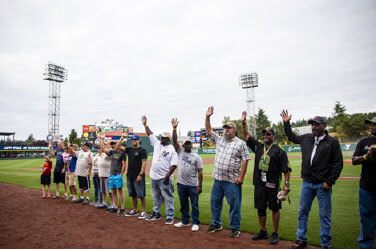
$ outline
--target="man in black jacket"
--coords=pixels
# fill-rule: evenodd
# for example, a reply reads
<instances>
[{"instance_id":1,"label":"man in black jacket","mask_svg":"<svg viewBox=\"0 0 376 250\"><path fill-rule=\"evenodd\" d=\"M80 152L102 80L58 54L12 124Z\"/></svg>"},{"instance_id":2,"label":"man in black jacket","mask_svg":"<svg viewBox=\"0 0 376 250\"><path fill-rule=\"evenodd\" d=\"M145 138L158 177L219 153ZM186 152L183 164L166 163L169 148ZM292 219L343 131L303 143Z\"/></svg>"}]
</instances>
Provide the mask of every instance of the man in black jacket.
<instances>
[{"instance_id":1,"label":"man in black jacket","mask_svg":"<svg viewBox=\"0 0 376 250\"><path fill-rule=\"evenodd\" d=\"M343 167L343 157L338 140L328 135L326 128L326 122L324 118L317 116L307 122L312 125L312 134L306 134L298 136L292 132L290 123L291 117L287 110L283 110L281 114L284 124L284 129L287 136L290 141L301 145L302 159L301 177L303 178L301 190L298 220L297 240L292 248L304 248L307 244L307 230L309 213L315 196L317 196L319 206L320 226L320 243L323 248L331 248L331 200L332 190L331 188L339 177Z\"/></svg>"}]
</instances>

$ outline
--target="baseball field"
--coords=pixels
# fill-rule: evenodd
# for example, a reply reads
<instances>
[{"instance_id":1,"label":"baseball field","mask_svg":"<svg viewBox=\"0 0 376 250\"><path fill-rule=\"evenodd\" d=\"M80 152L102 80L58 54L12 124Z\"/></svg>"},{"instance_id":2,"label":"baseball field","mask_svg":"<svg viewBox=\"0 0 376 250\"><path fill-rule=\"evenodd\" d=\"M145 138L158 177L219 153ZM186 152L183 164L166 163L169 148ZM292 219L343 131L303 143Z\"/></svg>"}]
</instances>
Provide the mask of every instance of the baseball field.
<instances>
[{"instance_id":1,"label":"baseball field","mask_svg":"<svg viewBox=\"0 0 376 250\"><path fill-rule=\"evenodd\" d=\"M344 152L344 168L339 179L333 187L332 204L332 230L333 248L358 248L357 239L360 229L358 199L358 186L361 166L351 166L351 158L352 152ZM292 241L296 239L297 218L299 206L299 198L302 181L299 177L300 175L301 153L288 153L289 159L292 169L291 190L290 195L291 205L286 200L282 205L281 218L279 232L280 239ZM43 159L26 159L22 160L0 160L0 182L22 186L27 188L22 190L40 189L40 177ZM253 205L253 193L252 176L254 163L253 159L249 164L243 187L242 213L241 228L242 233L241 238L248 233L253 234L259 231L257 212ZM211 220L210 203L210 194L213 180L211 176L213 169L214 155L201 155L204 161L204 171L203 190L199 201L201 224L209 225ZM308 230L308 244L319 247L319 233L320 227L317 201L315 198L310 215ZM219 238L216 246L211 239L216 239L215 235L201 234L209 239L207 246L203 240L201 245L175 245L176 248L242 248L242 245L227 245L221 242L222 238L229 238L229 233ZM40 203L40 207L46 207L47 201L50 205L55 202L50 199L46 200L41 199L41 190L32 190L28 198ZM147 175L146 191L147 195L147 212L152 212L152 201L150 180ZM228 205L224 202L222 217L225 228L229 228ZM180 217L180 207L177 192L175 192L175 214L176 222ZM267 212L267 231L272 232L271 211ZM74 245L57 245L53 248L82 248ZM245 242L249 242L247 247L264 248L261 244L252 246L252 242L248 237ZM131 200L126 194L126 208L131 208ZM14 188L14 186L2 184L3 191ZM20 199L8 192L6 199ZM278 247L291 247L290 243L281 243ZM69 201L58 200L59 208ZM8 216L2 208L1 220ZM109 245L113 248L127 248L127 246L117 246ZM24 202L22 208L27 209L28 203ZM63 230L56 224L55 231ZM271 247L265 240L265 248ZM152 246L144 245L140 248L147 248ZM201 232L208 227L202 226ZM54 184L50 186L54 193ZM17 207L15 207L13 213L17 213ZM110 247L104 245L95 248ZM235 243L237 239L229 239ZM150 169L150 159L147 165ZM164 206L161 212L164 216ZM61 187L59 192L64 193ZM74 206L70 201L69 206ZM94 192L90 192L92 198ZM176 175L175 177L175 188L176 186ZM87 244L83 248L88 248Z\"/></svg>"}]
</instances>

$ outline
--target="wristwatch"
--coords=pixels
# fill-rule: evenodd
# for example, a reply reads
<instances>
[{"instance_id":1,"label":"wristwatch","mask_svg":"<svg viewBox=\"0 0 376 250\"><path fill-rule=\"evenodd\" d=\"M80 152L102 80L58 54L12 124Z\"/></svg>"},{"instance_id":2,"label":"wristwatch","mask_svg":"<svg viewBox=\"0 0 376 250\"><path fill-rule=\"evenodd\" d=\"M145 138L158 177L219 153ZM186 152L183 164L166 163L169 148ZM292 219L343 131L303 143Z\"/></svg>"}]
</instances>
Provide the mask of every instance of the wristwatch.
<instances>
[{"instance_id":1,"label":"wristwatch","mask_svg":"<svg viewBox=\"0 0 376 250\"><path fill-rule=\"evenodd\" d=\"M286 181L285 180L285 185L288 186L290 186L290 182Z\"/></svg>"}]
</instances>

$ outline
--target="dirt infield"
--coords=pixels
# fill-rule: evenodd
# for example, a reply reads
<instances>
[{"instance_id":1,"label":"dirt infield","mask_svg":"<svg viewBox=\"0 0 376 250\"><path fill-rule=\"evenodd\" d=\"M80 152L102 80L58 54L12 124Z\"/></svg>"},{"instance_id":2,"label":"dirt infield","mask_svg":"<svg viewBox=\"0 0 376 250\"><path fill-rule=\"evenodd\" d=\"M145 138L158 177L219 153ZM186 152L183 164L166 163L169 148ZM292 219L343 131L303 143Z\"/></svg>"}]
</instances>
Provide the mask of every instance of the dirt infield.
<instances>
[{"instance_id":1,"label":"dirt infield","mask_svg":"<svg viewBox=\"0 0 376 250\"><path fill-rule=\"evenodd\" d=\"M291 248L292 242L286 241L280 241L279 245L275 246L269 244L268 240L264 240L255 242L250 239L252 235L248 233L241 233L240 238L230 238L230 230L225 230L211 234L206 233L207 225L201 225L199 232L191 232L189 227L185 228L175 228L171 225L165 225L164 220L152 222L138 220L137 217L118 217L112 214L108 214L92 206L85 206L61 199L56 200L48 199L42 199L40 190L27 188L8 184L0 183L0 201L0 248L132 248L214 248Z\"/></svg>"}]
</instances>

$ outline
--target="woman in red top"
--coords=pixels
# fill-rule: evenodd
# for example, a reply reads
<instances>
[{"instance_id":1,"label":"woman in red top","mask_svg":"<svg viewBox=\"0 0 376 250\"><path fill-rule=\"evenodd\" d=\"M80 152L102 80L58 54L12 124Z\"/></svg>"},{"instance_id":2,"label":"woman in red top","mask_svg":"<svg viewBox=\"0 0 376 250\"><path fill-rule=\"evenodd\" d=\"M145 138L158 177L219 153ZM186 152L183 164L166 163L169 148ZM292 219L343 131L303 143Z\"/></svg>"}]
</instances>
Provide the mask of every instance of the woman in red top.
<instances>
[{"instance_id":1,"label":"woman in red top","mask_svg":"<svg viewBox=\"0 0 376 250\"><path fill-rule=\"evenodd\" d=\"M52 162L49 157L50 156L45 156L45 162L43 166L43 170L41 176L42 194L43 192L42 198L46 198L45 190L46 184L48 188L48 196L46 197L50 198L51 196L51 191L50 187L51 181L51 176Z\"/></svg>"}]
</instances>

